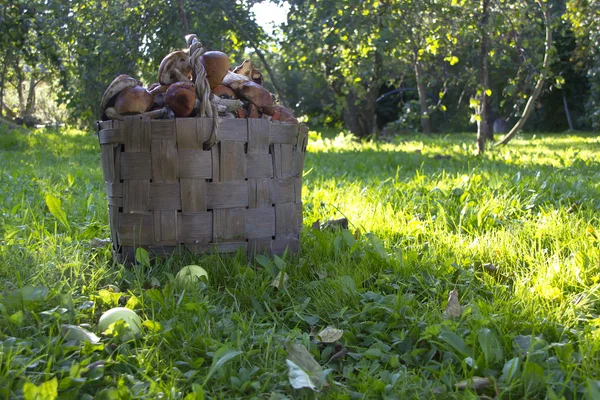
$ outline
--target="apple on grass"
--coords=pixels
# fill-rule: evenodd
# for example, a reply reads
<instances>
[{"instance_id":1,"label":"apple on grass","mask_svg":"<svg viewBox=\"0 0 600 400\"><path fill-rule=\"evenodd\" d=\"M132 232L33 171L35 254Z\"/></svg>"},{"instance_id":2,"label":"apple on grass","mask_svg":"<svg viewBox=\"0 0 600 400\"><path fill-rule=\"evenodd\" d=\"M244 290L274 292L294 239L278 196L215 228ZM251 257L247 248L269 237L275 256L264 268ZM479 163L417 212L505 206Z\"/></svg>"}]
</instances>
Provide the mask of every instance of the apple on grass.
<instances>
[{"instance_id":1,"label":"apple on grass","mask_svg":"<svg viewBox=\"0 0 600 400\"><path fill-rule=\"evenodd\" d=\"M204 278L208 282L208 275L207 271L203 268L197 265L189 265L184 267L177 273L176 277L176 281L180 284L187 287L196 285L198 283Z\"/></svg>"},{"instance_id":2,"label":"apple on grass","mask_svg":"<svg viewBox=\"0 0 600 400\"><path fill-rule=\"evenodd\" d=\"M109 310L102 314L99 320L98 326L102 332L106 331L110 325L122 319L128 326L132 333L136 334L141 333L142 329L142 322L140 318L133 310L123 307L117 307Z\"/></svg>"}]
</instances>

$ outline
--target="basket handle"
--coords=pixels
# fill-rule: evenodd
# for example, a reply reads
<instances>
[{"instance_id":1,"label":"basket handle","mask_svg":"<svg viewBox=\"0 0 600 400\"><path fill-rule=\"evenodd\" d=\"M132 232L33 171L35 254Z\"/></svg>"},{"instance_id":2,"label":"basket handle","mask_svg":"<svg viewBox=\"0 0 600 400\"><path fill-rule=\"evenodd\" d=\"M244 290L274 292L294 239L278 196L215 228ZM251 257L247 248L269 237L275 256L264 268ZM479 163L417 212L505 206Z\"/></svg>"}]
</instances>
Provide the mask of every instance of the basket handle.
<instances>
[{"instance_id":1,"label":"basket handle","mask_svg":"<svg viewBox=\"0 0 600 400\"><path fill-rule=\"evenodd\" d=\"M208 81L206 77L206 72L204 66L200 61L200 57L206 50L195 34L191 34L185 36L189 51L191 64L196 77L195 86L196 95L199 100L199 117L212 118L213 122L211 130L211 134L207 142L204 143L204 150L208 150L216 144L216 134L219 122L216 105L212 103L211 98L212 95Z\"/></svg>"}]
</instances>

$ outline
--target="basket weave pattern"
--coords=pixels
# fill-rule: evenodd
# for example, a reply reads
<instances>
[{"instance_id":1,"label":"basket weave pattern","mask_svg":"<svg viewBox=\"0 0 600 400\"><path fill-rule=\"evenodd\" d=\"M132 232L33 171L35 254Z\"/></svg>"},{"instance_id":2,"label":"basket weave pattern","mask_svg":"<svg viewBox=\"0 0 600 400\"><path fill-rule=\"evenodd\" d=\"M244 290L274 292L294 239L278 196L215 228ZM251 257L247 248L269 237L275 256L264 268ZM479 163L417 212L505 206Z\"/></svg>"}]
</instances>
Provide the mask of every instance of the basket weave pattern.
<instances>
[{"instance_id":1,"label":"basket weave pattern","mask_svg":"<svg viewBox=\"0 0 600 400\"><path fill-rule=\"evenodd\" d=\"M98 134L101 150L102 164L108 200L111 237L116 259L121 262L133 260L135 248L142 247L159 256L179 252L184 248L197 255L211 250L226 253L244 249L251 258L256 253L281 254L286 250L298 251L300 230L302 225L302 173L307 141L307 128L303 125L282 124L261 119L227 119L220 121L215 145L207 151L203 146L209 141L213 120L209 118L178 118L174 120L151 120L133 116L121 121L100 121Z\"/></svg>"}]
</instances>

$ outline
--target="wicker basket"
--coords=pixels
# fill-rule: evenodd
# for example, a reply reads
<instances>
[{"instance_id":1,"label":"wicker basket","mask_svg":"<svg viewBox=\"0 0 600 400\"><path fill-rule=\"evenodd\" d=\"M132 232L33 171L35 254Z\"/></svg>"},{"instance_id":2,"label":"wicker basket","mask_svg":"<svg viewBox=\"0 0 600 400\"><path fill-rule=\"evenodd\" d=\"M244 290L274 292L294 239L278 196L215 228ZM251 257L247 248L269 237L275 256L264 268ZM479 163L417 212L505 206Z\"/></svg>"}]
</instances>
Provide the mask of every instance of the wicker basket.
<instances>
[{"instance_id":1,"label":"wicker basket","mask_svg":"<svg viewBox=\"0 0 600 400\"><path fill-rule=\"evenodd\" d=\"M302 224L302 174L307 141L307 128L303 125L282 124L261 119L225 119L220 121L215 144L210 150L203 149L211 134L212 118L177 118L173 120L151 120L133 116L121 121L100 121L98 134L109 209L109 216L114 255L118 262L132 261L136 248L141 247L158 256L180 253L185 249L197 254L213 251L228 253L243 249L251 258L255 253L281 254L287 249L295 253L299 247L299 236Z\"/></svg>"}]
</instances>

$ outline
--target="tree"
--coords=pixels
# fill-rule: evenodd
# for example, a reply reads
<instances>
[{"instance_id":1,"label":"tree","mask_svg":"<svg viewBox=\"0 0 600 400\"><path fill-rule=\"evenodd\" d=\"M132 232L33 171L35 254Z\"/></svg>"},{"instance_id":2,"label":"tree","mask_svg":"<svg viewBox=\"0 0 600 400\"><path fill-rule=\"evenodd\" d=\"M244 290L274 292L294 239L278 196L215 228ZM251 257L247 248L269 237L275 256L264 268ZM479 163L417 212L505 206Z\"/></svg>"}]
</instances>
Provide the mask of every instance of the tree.
<instances>
[{"instance_id":1,"label":"tree","mask_svg":"<svg viewBox=\"0 0 600 400\"><path fill-rule=\"evenodd\" d=\"M580 70L586 71L590 90L589 97L586 102L587 118L586 118L594 129L600 129L600 19L600 2L592 0L569 0L567 3L567 11L563 18L570 23L578 45L578 49L573 55L572 60Z\"/></svg>"},{"instance_id":2,"label":"tree","mask_svg":"<svg viewBox=\"0 0 600 400\"><path fill-rule=\"evenodd\" d=\"M545 26L545 50L542 68L535 87L529 98L521 116L512 128L496 145L503 145L508 143L522 128L530 116L534 108L535 103L542 91L548 71L550 61L552 45L552 29L550 11L542 0L536 0L542 12Z\"/></svg>"},{"instance_id":3,"label":"tree","mask_svg":"<svg viewBox=\"0 0 600 400\"><path fill-rule=\"evenodd\" d=\"M358 136L368 136L375 130L375 100L384 81L384 56L392 49L382 33L386 16L389 11L389 4L374 0L358 1L339 0L328 2L292 0L287 24L283 29L286 38L282 44L287 64L301 71L316 71L324 76L337 102L341 105L343 118L347 127Z\"/></svg>"}]
</instances>

